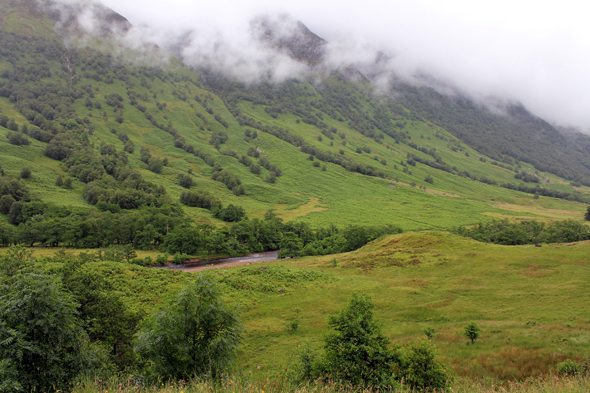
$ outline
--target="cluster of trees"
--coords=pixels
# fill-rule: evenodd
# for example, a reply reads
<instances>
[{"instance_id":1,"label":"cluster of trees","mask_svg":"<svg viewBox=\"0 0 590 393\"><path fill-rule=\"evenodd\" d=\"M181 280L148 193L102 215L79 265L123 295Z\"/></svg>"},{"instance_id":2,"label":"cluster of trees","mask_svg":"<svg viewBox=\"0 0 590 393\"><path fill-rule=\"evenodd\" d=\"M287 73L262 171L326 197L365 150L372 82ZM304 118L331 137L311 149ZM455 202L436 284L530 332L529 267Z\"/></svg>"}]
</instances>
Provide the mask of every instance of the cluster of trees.
<instances>
[{"instance_id":1,"label":"cluster of trees","mask_svg":"<svg viewBox=\"0 0 590 393\"><path fill-rule=\"evenodd\" d=\"M146 249L157 247L163 243L168 233L178 227L188 225L181 208L174 205L165 205L161 207L146 207L131 211L121 211L118 205L102 201L96 204L100 211L62 207L36 201L23 202L22 199L9 204L8 217L10 223L18 225L16 227L5 222L0 222L0 245L5 246L20 244L28 246L36 245L54 247L64 246L82 248L97 248L112 245L132 245L136 248ZM5 196L1 196L0 207L6 212Z\"/></svg>"},{"instance_id":2,"label":"cluster of trees","mask_svg":"<svg viewBox=\"0 0 590 393\"><path fill-rule=\"evenodd\" d=\"M340 229L333 225L327 227L312 229L308 223L290 222L284 223L270 211L265 214L264 220L254 219L248 219L243 208L228 204L226 208L215 210L214 214L219 218L229 222L235 222L230 226L217 229L210 225L199 225L195 227L179 227L169 233L164 242L165 249L170 253L178 253L195 254L200 251L219 254L238 255L280 249L279 257L294 257L308 255L325 255L355 250L380 236L403 232L400 228L392 226L378 227L368 227L352 226Z\"/></svg>"},{"instance_id":3,"label":"cluster of trees","mask_svg":"<svg viewBox=\"0 0 590 393\"><path fill-rule=\"evenodd\" d=\"M492 243L507 245L517 245L547 243L561 243L581 241L590 239L590 228L579 222L571 220L558 221L548 224L536 221L524 221L516 223L512 223L506 220L483 224L479 224L468 228L462 227L454 229L454 232L462 236L469 237L478 241Z\"/></svg>"},{"instance_id":4,"label":"cluster of trees","mask_svg":"<svg viewBox=\"0 0 590 393\"><path fill-rule=\"evenodd\" d=\"M227 170L225 170L218 165L215 165L212 174L211 178L216 181L218 181L226 185L227 188L232 191L233 194L238 196L245 194L245 189L240 180L236 175Z\"/></svg>"},{"instance_id":5,"label":"cluster of trees","mask_svg":"<svg viewBox=\"0 0 590 393\"><path fill-rule=\"evenodd\" d=\"M136 171L132 170L128 163L127 153L117 151L113 145L101 144L101 155L96 154L88 144L88 139L85 133L71 130L67 133L61 133L55 136L45 148L44 154L49 157L61 161L70 174L86 184L83 195L87 201L93 205L101 201L119 205L121 209L135 209L145 206L162 206L169 198L164 188L147 181ZM152 157L147 149L142 149L142 160L147 161L149 169L155 172L160 172L165 162L157 158Z\"/></svg>"}]
</instances>

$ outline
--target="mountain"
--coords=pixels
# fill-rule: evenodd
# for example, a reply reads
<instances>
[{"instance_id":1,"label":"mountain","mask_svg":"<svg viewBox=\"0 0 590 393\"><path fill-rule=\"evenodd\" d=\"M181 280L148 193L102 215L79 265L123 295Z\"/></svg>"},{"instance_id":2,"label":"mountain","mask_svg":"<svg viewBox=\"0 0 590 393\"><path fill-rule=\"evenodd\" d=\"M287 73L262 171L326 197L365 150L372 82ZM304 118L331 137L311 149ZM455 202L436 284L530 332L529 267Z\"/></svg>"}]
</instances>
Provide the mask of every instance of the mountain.
<instances>
[{"instance_id":1,"label":"mountain","mask_svg":"<svg viewBox=\"0 0 590 393\"><path fill-rule=\"evenodd\" d=\"M136 31L124 17L93 2L62 5L58 3L6 0L0 1L0 153L2 169L0 209L5 243L90 246L131 243L144 248L164 246L171 233L196 223L225 228L225 223L245 214L251 218L275 217L309 228L394 225L407 230L447 228L497 219L582 219L589 198L590 156L586 135L565 135L518 104L480 103L458 92L442 94L441 84L423 77L423 84L411 84L392 74L385 74L387 57L381 53L370 70L349 63L330 69L326 42L297 21L272 17L255 18L250 28L265 57L302 71L280 81L267 77L248 84L209 63L195 63L188 50L195 34L188 32L168 46L132 45L125 39ZM233 232L223 232L241 251L259 247ZM129 229L118 231L112 240L101 232L110 226ZM305 230L289 227L308 243Z\"/></svg>"}]
</instances>

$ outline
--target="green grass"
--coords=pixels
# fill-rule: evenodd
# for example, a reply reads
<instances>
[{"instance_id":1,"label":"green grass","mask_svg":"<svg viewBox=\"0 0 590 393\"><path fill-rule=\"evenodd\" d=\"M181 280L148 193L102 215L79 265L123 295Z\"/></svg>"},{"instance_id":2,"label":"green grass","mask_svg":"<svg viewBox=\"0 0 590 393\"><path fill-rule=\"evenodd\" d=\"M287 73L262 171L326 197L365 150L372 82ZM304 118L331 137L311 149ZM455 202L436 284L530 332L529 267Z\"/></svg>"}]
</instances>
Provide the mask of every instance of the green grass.
<instances>
[{"instance_id":1,"label":"green grass","mask_svg":"<svg viewBox=\"0 0 590 393\"><path fill-rule=\"evenodd\" d=\"M590 347L589 277L587 271L589 243L519 247L498 246L479 243L442 232L424 232L389 237L374 242L357 252L320 258L305 258L264 264L270 266L283 265L323 272L327 279L310 287L289 288L283 293L275 292L259 299L245 311L247 333L239 363L243 372L256 374L259 366L268 371L278 371L291 361L296 348L309 340L318 346L327 329L327 316L343 307L355 291L372 295L377 304L376 317L382 322L384 333L401 346L422 336L424 327L434 327L437 333L432 342L439 348L442 357L460 376L478 379L482 377L512 380L544 375L554 369L557 363L567 358L579 359L588 354ZM483 328L481 338L472 346L462 334L464 326L473 320ZM296 317L296 309L300 310L300 329L295 333L287 332L286 323ZM221 275L233 269L214 271ZM337 268L333 266L336 257Z\"/></svg>"},{"instance_id":2,"label":"green grass","mask_svg":"<svg viewBox=\"0 0 590 393\"><path fill-rule=\"evenodd\" d=\"M437 331L432 341L438 349L440 358L462 379L496 381L521 381L530 377L537 378L555 371L557 363L569 358L579 361L590 353L590 273L588 273L590 242L533 246L503 246L480 243L444 232L429 231L397 235L381 238L354 252L336 255L283 260L239 267L215 269L205 273L218 280L228 302L240 304L245 327L244 342L240 347L237 365L238 372L257 381L292 368L298 348L308 342L318 349L327 330L327 318L345 306L354 292L371 295L376 304L376 318L381 322L384 334L396 345L405 345L424 336L423 330L430 326ZM196 274L141 267L101 261L91 266L115 286L131 308L147 314L156 310ZM475 322L483 329L480 337L472 346L462 330L470 322ZM297 317L300 323L297 332L291 332L286 325Z\"/></svg>"}]
</instances>

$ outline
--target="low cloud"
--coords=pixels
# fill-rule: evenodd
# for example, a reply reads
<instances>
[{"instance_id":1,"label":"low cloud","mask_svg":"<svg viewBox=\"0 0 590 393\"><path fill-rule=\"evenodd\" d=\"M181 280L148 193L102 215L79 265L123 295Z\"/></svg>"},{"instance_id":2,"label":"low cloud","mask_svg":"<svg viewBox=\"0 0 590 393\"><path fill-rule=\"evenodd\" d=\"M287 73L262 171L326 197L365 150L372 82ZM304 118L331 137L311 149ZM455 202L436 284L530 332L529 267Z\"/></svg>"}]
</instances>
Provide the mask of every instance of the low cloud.
<instances>
[{"instance_id":1,"label":"low cloud","mask_svg":"<svg viewBox=\"0 0 590 393\"><path fill-rule=\"evenodd\" d=\"M136 27L127 36L137 47L151 41L164 48L175 51L190 65L208 65L246 82L255 82L261 79L280 81L303 72L303 66L289 57L287 53L274 51L255 37L260 34L251 23L260 15L280 15L274 19L278 34L288 34L294 25L282 16L286 14L304 23L315 33L327 41L324 56L326 66L338 69L352 63L364 72L384 76L389 72L416 82L415 75L430 75L457 89L483 99L488 97L521 102L535 114L556 123L590 132L590 72L590 31L582 12L574 12L580 5L569 0L547 5L529 1L514 2L506 0L479 2L422 0L418 1L399 0L385 4L378 0L325 2L306 0L264 0L199 2L184 0L102 0L104 4L127 18ZM85 16L85 25L93 26L92 19Z\"/></svg>"}]
</instances>

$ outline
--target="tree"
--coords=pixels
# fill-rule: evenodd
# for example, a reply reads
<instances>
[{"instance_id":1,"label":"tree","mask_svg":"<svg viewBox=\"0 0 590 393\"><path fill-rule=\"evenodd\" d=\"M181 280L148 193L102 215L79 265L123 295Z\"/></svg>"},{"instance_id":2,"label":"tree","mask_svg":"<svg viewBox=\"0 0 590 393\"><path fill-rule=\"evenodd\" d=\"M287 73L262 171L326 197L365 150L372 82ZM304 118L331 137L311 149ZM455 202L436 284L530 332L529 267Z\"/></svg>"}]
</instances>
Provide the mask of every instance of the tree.
<instances>
[{"instance_id":1,"label":"tree","mask_svg":"<svg viewBox=\"0 0 590 393\"><path fill-rule=\"evenodd\" d=\"M193 180L191 176L184 174L183 175L182 173L178 175L178 179L179 185L180 185L185 188L191 188L193 185Z\"/></svg>"},{"instance_id":2,"label":"tree","mask_svg":"<svg viewBox=\"0 0 590 393\"><path fill-rule=\"evenodd\" d=\"M478 339L479 338L481 329L480 328L475 322L470 322L464 329L464 335L471 340L471 343L474 344L474 341Z\"/></svg>"},{"instance_id":3,"label":"tree","mask_svg":"<svg viewBox=\"0 0 590 393\"><path fill-rule=\"evenodd\" d=\"M301 255L304 244L300 237L296 233L292 232L285 232L279 244L280 250L277 258L293 257L297 257Z\"/></svg>"},{"instance_id":4,"label":"tree","mask_svg":"<svg viewBox=\"0 0 590 393\"><path fill-rule=\"evenodd\" d=\"M158 174L162 172L163 166L163 161L158 158L153 157L149 159L148 164L148 170Z\"/></svg>"},{"instance_id":5,"label":"tree","mask_svg":"<svg viewBox=\"0 0 590 393\"><path fill-rule=\"evenodd\" d=\"M30 168L26 167L22 167L21 169L20 176L21 179L26 179L30 178L32 173Z\"/></svg>"},{"instance_id":6,"label":"tree","mask_svg":"<svg viewBox=\"0 0 590 393\"><path fill-rule=\"evenodd\" d=\"M268 175L265 180L265 182L273 184L275 183L277 178L275 173L274 171L270 171Z\"/></svg>"},{"instance_id":7,"label":"tree","mask_svg":"<svg viewBox=\"0 0 590 393\"><path fill-rule=\"evenodd\" d=\"M588 206L587 211L584 216L584 218L586 221L590 221L590 206Z\"/></svg>"},{"instance_id":8,"label":"tree","mask_svg":"<svg viewBox=\"0 0 590 393\"><path fill-rule=\"evenodd\" d=\"M74 259L69 259L65 257L60 271L64 285L75 297L79 303L78 307L79 317L90 339L107 350L112 360L120 370L131 365L134 358L132 348L132 339L138 322L140 318L138 313L133 313L125 304L104 277L91 269L88 264Z\"/></svg>"},{"instance_id":9,"label":"tree","mask_svg":"<svg viewBox=\"0 0 590 393\"><path fill-rule=\"evenodd\" d=\"M8 214L10 210L10 208L15 201L15 199L10 195L3 195L0 199L0 212L4 214Z\"/></svg>"},{"instance_id":10,"label":"tree","mask_svg":"<svg viewBox=\"0 0 590 393\"><path fill-rule=\"evenodd\" d=\"M84 344L86 337L76 316L76 304L71 294L64 290L60 281L46 274L20 273L4 280L0 286L0 360L0 376L4 384L25 391L52 391L63 390L67 385L85 366L85 358Z\"/></svg>"},{"instance_id":11,"label":"tree","mask_svg":"<svg viewBox=\"0 0 590 393\"><path fill-rule=\"evenodd\" d=\"M354 386L397 386L395 370L404 362L398 351L388 349L389 340L381 332L380 326L374 317L373 311L375 304L368 296L354 294L347 307L334 316L329 317L328 325L336 332L328 335L325 340L325 366L330 379L349 382Z\"/></svg>"},{"instance_id":12,"label":"tree","mask_svg":"<svg viewBox=\"0 0 590 393\"><path fill-rule=\"evenodd\" d=\"M165 306L163 310L153 315L137 335L135 349L139 355L150 361L152 375L165 379L184 379L208 374L215 378L228 369L232 362L241 339L242 326L236 310L222 303L218 287L207 277L201 274L191 283L184 287L174 300Z\"/></svg>"}]
</instances>

